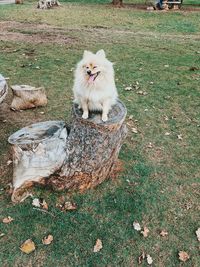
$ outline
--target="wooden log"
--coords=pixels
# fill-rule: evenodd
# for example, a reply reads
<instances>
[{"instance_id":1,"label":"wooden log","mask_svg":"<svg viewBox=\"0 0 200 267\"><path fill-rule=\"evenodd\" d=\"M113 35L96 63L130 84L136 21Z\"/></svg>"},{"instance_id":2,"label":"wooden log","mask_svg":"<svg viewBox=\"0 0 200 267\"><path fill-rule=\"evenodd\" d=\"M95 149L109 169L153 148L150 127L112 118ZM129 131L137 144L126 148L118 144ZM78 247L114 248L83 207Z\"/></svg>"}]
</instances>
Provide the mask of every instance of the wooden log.
<instances>
[{"instance_id":1,"label":"wooden log","mask_svg":"<svg viewBox=\"0 0 200 267\"><path fill-rule=\"evenodd\" d=\"M38 106L45 106L47 103L47 99L46 95L45 90L42 86L38 88L27 85L13 85L11 87L13 94L13 99L11 105L11 109L14 110L18 110L34 108Z\"/></svg>"},{"instance_id":2,"label":"wooden log","mask_svg":"<svg viewBox=\"0 0 200 267\"><path fill-rule=\"evenodd\" d=\"M9 137L8 142L12 145L13 163L13 188L12 201L17 202L24 198L24 191L34 183L43 183L44 178L52 174L60 168L61 168L66 156L65 150L67 135L67 131L64 122L60 121L48 121L34 124L30 126L23 128L15 133Z\"/></svg>"},{"instance_id":3,"label":"wooden log","mask_svg":"<svg viewBox=\"0 0 200 267\"><path fill-rule=\"evenodd\" d=\"M90 115L89 119L82 119L82 110L79 110L75 103L73 107L73 120L66 145L66 149L67 153L65 162L62 167L59 176L53 176L47 181L55 190L72 189L84 190L96 186L101 183L107 178L113 174L118 167L118 155L122 144L127 132L124 122L127 112L125 107L122 102L118 101L116 105L111 108L108 121L102 123L101 114L92 112Z\"/></svg>"},{"instance_id":4,"label":"wooden log","mask_svg":"<svg viewBox=\"0 0 200 267\"><path fill-rule=\"evenodd\" d=\"M6 96L8 92L8 86L5 78L0 74L0 104L2 103Z\"/></svg>"}]
</instances>

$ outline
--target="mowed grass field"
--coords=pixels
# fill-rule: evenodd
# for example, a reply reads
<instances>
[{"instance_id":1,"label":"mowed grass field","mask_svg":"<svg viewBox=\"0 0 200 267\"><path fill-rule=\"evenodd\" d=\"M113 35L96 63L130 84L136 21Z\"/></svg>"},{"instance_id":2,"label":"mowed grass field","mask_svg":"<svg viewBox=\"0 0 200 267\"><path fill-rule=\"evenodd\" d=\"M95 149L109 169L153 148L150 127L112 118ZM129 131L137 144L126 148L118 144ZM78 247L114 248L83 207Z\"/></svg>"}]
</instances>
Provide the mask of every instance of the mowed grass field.
<instances>
[{"instance_id":1,"label":"mowed grass field","mask_svg":"<svg viewBox=\"0 0 200 267\"><path fill-rule=\"evenodd\" d=\"M0 164L1 192L0 220L10 215L14 220L9 224L0 223L0 233L5 233L0 238L0 266L6 266L121 266L147 266L146 259L139 265L138 258L142 253L150 254L153 260L153 266L171 267L175 266L200 267L200 245L194 232L200 227L200 148L199 143L200 111L200 13L183 11L173 12L150 12L128 8L114 9L108 4L63 3L62 7L49 10L36 10L36 2L27 2L23 5L12 5L0 6L0 73L9 78L8 84L27 84L46 87L49 102L46 107L20 112L14 112L4 105L0 112ZM106 52L107 56L114 63L116 82L120 99L126 104L128 112L126 121L129 131L120 153L120 158L123 164L123 170L118 178L108 180L98 187L83 194L62 192L56 193L47 188L36 187L32 191L34 197L43 197L49 205L48 213L33 209L31 197L20 204L12 205L8 191L8 183L12 181L12 166L6 163L11 158L10 147L7 141L9 135L22 127L38 121L53 120L69 120L72 101L73 69L82 56L84 50L96 51L103 48ZM64 199L77 203L77 210L69 212L61 212L55 205ZM19 250L20 245L29 238L35 242L36 250L28 256ZM150 232L146 238L132 227L134 221L139 222L142 227L146 226ZM186 251L190 257L186 263L178 261L178 251ZM41 239L49 234L53 235L54 239L50 245L44 246ZM101 239L103 247L97 254L92 251L97 239ZM162 230L168 231L168 235L164 237L159 235ZM11 91L5 101L9 105L11 101ZM126 86L131 86L133 90L125 91ZM133 133L131 128L136 128L139 133Z\"/></svg>"}]
</instances>

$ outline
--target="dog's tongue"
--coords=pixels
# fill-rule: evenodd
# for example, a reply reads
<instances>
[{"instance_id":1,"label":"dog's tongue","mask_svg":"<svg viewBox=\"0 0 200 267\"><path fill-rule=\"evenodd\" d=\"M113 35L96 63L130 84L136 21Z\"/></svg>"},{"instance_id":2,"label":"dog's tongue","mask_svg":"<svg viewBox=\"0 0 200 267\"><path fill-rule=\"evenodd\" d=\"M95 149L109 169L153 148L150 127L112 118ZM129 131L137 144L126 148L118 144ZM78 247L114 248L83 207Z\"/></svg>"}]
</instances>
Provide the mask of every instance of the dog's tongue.
<instances>
[{"instance_id":1,"label":"dog's tongue","mask_svg":"<svg viewBox=\"0 0 200 267\"><path fill-rule=\"evenodd\" d=\"M95 77L95 75L91 75L90 77L89 75L89 79L88 82L91 83L94 81Z\"/></svg>"}]
</instances>

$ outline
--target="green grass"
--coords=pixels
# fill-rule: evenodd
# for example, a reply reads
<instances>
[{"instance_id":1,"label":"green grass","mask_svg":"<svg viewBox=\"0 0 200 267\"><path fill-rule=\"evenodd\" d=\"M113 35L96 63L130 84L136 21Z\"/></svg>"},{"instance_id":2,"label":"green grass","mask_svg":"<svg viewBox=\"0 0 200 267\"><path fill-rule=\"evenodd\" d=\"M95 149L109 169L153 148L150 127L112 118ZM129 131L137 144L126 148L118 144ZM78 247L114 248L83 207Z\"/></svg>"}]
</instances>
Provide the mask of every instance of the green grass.
<instances>
[{"instance_id":1,"label":"green grass","mask_svg":"<svg viewBox=\"0 0 200 267\"><path fill-rule=\"evenodd\" d=\"M200 68L199 39L200 21L198 12L158 12L152 13L130 9L112 9L105 5L87 5L80 3L65 3L62 8L46 11L36 10L34 3L26 3L22 6L0 6L0 15L1 21L9 20L29 23L34 23L36 27L21 27L13 26L10 32L22 33L27 35L43 33L49 35L49 29L40 30L36 25L44 23L64 29L61 35L69 38L70 42L63 44L47 43L39 44L16 41L0 41L0 73L10 78L9 84L29 84L46 87L49 101L47 107L16 113L9 111L1 116L0 146L1 200L1 219L9 215L15 219L10 225L0 224L0 232L6 233L0 240L0 266L138 266L137 260L143 251L151 255L154 261L154 266L181 266L177 255L180 250L186 250L191 257L184 266L200 267L199 246L195 233L199 226L199 151L199 139L200 111L199 107L200 91L199 81L200 77L199 70L191 71L190 67ZM34 197L43 197L49 205L49 210L55 217L33 209L29 198L24 203L13 205L5 188L12 179L12 167L5 165L10 155L7 139L10 134L22 127L37 121L60 119L68 121L70 117L73 77L72 69L80 59L84 49L95 51L104 47L109 59L115 63L116 81L120 97L127 106L128 116L133 115L135 121L126 120L130 125L138 127L138 134L133 134L130 129L119 156L124 165L124 170L116 180L108 180L98 187L83 194L56 193L44 188L33 188ZM62 195L78 204L78 210L63 214L55 207ZM28 238L32 238L37 247L35 252L25 256L18 248ZM151 234L145 239L132 226L133 221L138 221L149 228ZM139 81L140 89L147 92L146 96L139 95L136 90L125 92L124 87ZM54 242L48 246L43 246L41 240L46 234L53 234ZM93 253L93 247L97 238L103 241L103 249L98 253ZM169 232L169 237L160 238L159 233L163 228ZM178 140L177 134L182 134L184 140ZM34 49L32 56L23 56ZM11 92L6 101L10 105ZM152 149L147 147L150 141L153 145ZM185 208L190 203L191 209ZM7 119L6 124L1 121ZM164 134L170 132L169 137ZM145 262L140 266L147 266ZM42 110L45 114L41 115Z\"/></svg>"}]
</instances>

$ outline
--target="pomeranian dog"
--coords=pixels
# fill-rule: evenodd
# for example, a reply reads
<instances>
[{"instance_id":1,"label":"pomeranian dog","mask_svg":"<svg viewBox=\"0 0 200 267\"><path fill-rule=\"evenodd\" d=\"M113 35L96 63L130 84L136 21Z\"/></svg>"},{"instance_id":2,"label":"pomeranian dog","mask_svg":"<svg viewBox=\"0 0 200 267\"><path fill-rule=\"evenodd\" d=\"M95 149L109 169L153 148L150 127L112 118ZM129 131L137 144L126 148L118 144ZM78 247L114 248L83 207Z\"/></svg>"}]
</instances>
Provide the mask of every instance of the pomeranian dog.
<instances>
[{"instance_id":1,"label":"pomeranian dog","mask_svg":"<svg viewBox=\"0 0 200 267\"><path fill-rule=\"evenodd\" d=\"M75 72L75 76L73 89L74 95L74 102L78 104L79 108L83 110L82 118L87 119L90 111L102 111L102 121L108 121L108 113L112 106L116 103L118 95L114 79L114 72L113 65L106 57L104 50L100 50L95 54L89 51L84 51L83 57L81 61L77 65Z\"/></svg>"}]
</instances>

